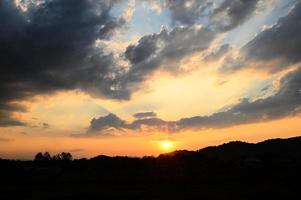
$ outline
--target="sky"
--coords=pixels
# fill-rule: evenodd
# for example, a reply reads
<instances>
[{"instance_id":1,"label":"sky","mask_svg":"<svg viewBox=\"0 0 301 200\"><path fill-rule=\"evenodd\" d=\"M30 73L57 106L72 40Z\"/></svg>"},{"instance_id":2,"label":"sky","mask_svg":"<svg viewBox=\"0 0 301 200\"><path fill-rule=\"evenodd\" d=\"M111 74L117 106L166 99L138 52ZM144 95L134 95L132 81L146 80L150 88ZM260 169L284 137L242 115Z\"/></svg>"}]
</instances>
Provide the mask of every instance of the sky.
<instances>
[{"instance_id":1,"label":"sky","mask_svg":"<svg viewBox=\"0 0 301 200\"><path fill-rule=\"evenodd\" d=\"M301 134L301 4L298 0L158 0L151 1L140 0L0 0L0 157L14 159L32 159L37 152L47 151L53 154L64 151L71 152L75 158L90 157L102 154L110 155L135 156L156 155L179 149L195 150L208 146L236 140L255 142L271 138L283 138L297 136Z\"/></svg>"}]
</instances>

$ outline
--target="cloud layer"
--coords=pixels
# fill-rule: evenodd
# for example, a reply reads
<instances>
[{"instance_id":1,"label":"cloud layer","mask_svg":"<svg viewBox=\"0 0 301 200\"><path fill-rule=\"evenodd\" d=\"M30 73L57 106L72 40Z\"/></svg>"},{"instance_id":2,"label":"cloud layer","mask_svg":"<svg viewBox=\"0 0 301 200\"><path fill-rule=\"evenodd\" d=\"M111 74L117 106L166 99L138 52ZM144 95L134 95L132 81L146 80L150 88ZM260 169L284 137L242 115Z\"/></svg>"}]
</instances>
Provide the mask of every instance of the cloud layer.
<instances>
[{"instance_id":1,"label":"cloud layer","mask_svg":"<svg viewBox=\"0 0 301 200\"><path fill-rule=\"evenodd\" d=\"M161 131L163 132L172 133L190 129L199 129L222 128L245 124L268 121L282 118L290 116L296 116L301 114L301 67L298 69L288 74L280 80L280 89L273 95L269 97L252 101L248 99L243 99L231 108L225 111L213 113L212 115L206 116L196 116L188 118L183 118L177 121L167 121L154 117L135 120L132 122L127 122L118 118L115 114L110 114L107 116L92 120L89 129L89 133L93 133L104 134L108 130L112 128L120 130L140 130L144 126L151 130Z\"/></svg>"},{"instance_id":2,"label":"cloud layer","mask_svg":"<svg viewBox=\"0 0 301 200\"><path fill-rule=\"evenodd\" d=\"M122 19L116 19L109 14L112 7L116 2L115 0L106 0L102 1L94 0L89 1L83 0L68 1L54 0L48 0L39 3L35 2L26 4L27 9L25 12L11 0L2 0L0 3L0 54L3 55L0 61L1 70L0 77L0 126L11 125L22 125L25 124L12 118L12 111L22 111L25 109L17 105L12 106L11 102L17 101L25 98L29 98L37 94L46 94L60 90L68 90L77 88L94 92L111 97L112 94L108 92L110 80L106 80L106 75L115 71L113 68L114 61L111 55L104 54L101 49L95 48L95 40L108 40L111 34L124 23Z\"/></svg>"},{"instance_id":3,"label":"cloud layer","mask_svg":"<svg viewBox=\"0 0 301 200\"><path fill-rule=\"evenodd\" d=\"M242 69L249 68L254 68L272 73L281 71L301 61L301 56L299 52L301 51L301 22L300 24L301 16L301 3L297 3L287 16L283 17L273 26L261 32L241 49L239 58L233 58L230 56L226 59L221 71L226 71L230 72ZM267 64L270 62L271 64ZM260 64L253 64L258 63Z\"/></svg>"},{"instance_id":4,"label":"cloud layer","mask_svg":"<svg viewBox=\"0 0 301 200\"><path fill-rule=\"evenodd\" d=\"M230 30L242 24L250 18L255 11L263 9L264 6L269 3L265 1L255 0L226 0L222 1L206 0L198 1L200 0L189 0L185 1L181 0L158 0L153 2L163 9L167 9L170 11L172 20L174 24L181 25L191 25L195 24L204 23L211 27L216 29L222 32Z\"/></svg>"},{"instance_id":5,"label":"cloud layer","mask_svg":"<svg viewBox=\"0 0 301 200\"><path fill-rule=\"evenodd\" d=\"M15 112L27 112L27 108L17 102L41 95L61 91L79 89L97 98L103 98L128 100L134 92L138 90L146 79L158 70L181 73L180 62L194 53L199 53L208 50L218 36L236 28L246 22L267 4L264 0L229 0L217 1L207 0L203 1L191 0L187 1L173 0L153 1L169 11L172 23L170 28L162 28L160 32L147 35L140 38L137 43L129 45L125 50L120 59L128 63L128 67L120 66L112 52L105 51L97 42L106 40L110 41L115 33L127 23L127 19L115 17L111 13L118 0L82 0L66 1L58 0L30 1L25 5L26 9L22 9L11 0L1 0L0 5L0 54L4 55L0 60L0 126L6 126L27 125L13 117ZM158 118L155 112L135 113L135 121L129 122L121 119L114 114L92 119L88 133L102 133L112 129L119 130L138 130L149 128L170 132L174 132L192 128L217 128L274 119L298 114L300 102L300 67L282 78L279 90L273 95L267 98L254 101L244 99L227 111L214 113L208 116L196 116L175 121L166 121ZM261 32L240 49L239 57L227 56L221 69L222 72L233 72L241 69L254 68L270 72L278 72L300 62L301 42L301 3L296 3L295 7L284 17L279 20L276 25ZM219 47L212 53L205 57L205 62L219 59L232 50L230 45L226 44Z\"/></svg>"},{"instance_id":6,"label":"cloud layer","mask_svg":"<svg viewBox=\"0 0 301 200\"><path fill-rule=\"evenodd\" d=\"M135 113L133 116L138 119L148 118L152 117L156 117L158 115L154 112L141 112L139 113Z\"/></svg>"}]
</instances>

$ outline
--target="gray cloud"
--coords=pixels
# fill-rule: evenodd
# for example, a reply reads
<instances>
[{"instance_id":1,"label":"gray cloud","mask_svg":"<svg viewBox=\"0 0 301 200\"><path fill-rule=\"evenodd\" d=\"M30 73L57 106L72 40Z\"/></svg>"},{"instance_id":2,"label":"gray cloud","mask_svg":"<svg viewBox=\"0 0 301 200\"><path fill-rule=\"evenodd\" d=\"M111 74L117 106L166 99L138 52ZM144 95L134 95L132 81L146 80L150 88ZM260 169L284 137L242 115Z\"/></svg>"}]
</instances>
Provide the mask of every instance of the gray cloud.
<instances>
[{"instance_id":1,"label":"gray cloud","mask_svg":"<svg viewBox=\"0 0 301 200\"><path fill-rule=\"evenodd\" d=\"M227 111L215 113L209 116L198 116L190 118L186 118L182 119L178 122L180 128L219 128L243 124L265 121L277 119L290 116L299 115L301 110L301 67L299 69L291 73L284 77L281 81L281 87L277 93L267 98L263 99L259 99L255 101L249 101L248 99L244 99L239 103Z\"/></svg>"},{"instance_id":2,"label":"gray cloud","mask_svg":"<svg viewBox=\"0 0 301 200\"><path fill-rule=\"evenodd\" d=\"M14 119L13 114L15 112L26 112L26 110L27 110L25 106L15 103L3 102L2 103L0 99L0 127L3 126L12 126L10 125L18 126L22 126L26 125L25 123L21 122L18 120ZM0 98L1 100L1 96Z\"/></svg>"},{"instance_id":3,"label":"gray cloud","mask_svg":"<svg viewBox=\"0 0 301 200\"><path fill-rule=\"evenodd\" d=\"M126 20L113 18L109 13L117 0L95 0L87 1L83 0L67 1L54 0L50 1L43 1L38 4L32 3L27 5L27 11L23 12L12 0L2 0L0 4L0 22L2 26L0 33L0 53L5 56L0 62L1 69L0 78L0 110L1 116L0 125L25 125L12 117L15 112L21 112L24 108L12 108L9 103L29 98L37 94L44 94L64 90L80 89L94 96L115 99L129 99L133 91L137 90L143 81L157 69L162 68L172 71L177 71L178 62L189 54L207 49L218 33L206 27L201 28L192 24L182 27L176 27L169 31L164 29L159 33L142 37L136 45L130 45L124 54L125 58L131 63L128 70L118 66L112 54L105 53L101 48L95 46L96 40L108 40L113 32L124 24Z\"/></svg>"},{"instance_id":4,"label":"gray cloud","mask_svg":"<svg viewBox=\"0 0 301 200\"><path fill-rule=\"evenodd\" d=\"M23 122L22 122L18 120L13 117L13 113L9 111L6 111L0 110L0 127L15 126L24 126L27 124Z\"/></svg>"},{"instance_id":5,"label":"gray cloud","mask_svg":"<svg viewBox=\"0 0 301 200\"><path fill-rule=\"evenodd\" d=\"M166 8L170 11L171 15L172 22L175 24L186 25L192 25L198 23L208 23L208 25L213 27L222 32L230 30L242 24L250 18L254 12L254 11L262 9L262 6L268 3L262 0L221 0L223 1L205 0L200 1L198 0L185 0L187 1L179 0L160 0L157 2L161 7Z\"/></svg>"},{"instance_id":6,"label":"gray cloud","mask_svg":"<svg viewBox=\"0 0 301 200\"><path fill-rule=\"evenodd\" d=\"M194 25L193 26L181 27L176 27L170 31L164 29L159 33L145 36L140 39L137 44L128 46L125 53L125 58L129 60L131 64L131 66L128 71L119 78L116 87L118 91L123 91L124 98L129 97L133 90L136 90L139 84L143 81L157 69L164 69L168 71L175 72L179 70L179 61L192 53L206 50L213 40L217 33L207 28Z\"/></svg>"},{"instance_id":7,"label":"gray cloud","mask_svg":"<svg viewBox=\"0 0 301 200\"><path fill-rule=\"evenodd\" d=\"M301 3L297 3L288 15L282 18L271 28L267 29L263 31L259 34L251 41L244 46L241 50L241 56L236 59L229 57L225 60L225 64L222 68L222 71L230 71L242 69L246 67L256 67L261 70L264 70L270 72L275 72L280 71L288 67L289 65L298 63L301 61L301 57L299 52L301 51L301 26L300 22L301 18ZM258 62L258 61L265 62L273 62L273 64L264 66L262 65L252 65L253 61Z\"/></svg>"},{"instance_id":8,"label":"gray cloud","mask_svg":"<svg viewBox=\"0 0 301 200\"><path fill-rule=\"evenodd\" d=\"M89 133L102 132L104 132L110 129L115 129L119 130L123 128L126 128L126 121L122 120L117 116L114 114L111 113L105 116L97 118L99 119L94 118L91 120L89 129L88 130Z\"/></svg>"},{"instance_id":9,"label":"gray cloud","mask_svg":"<svg viewBox=\"0 0 301 200\"><path fill-rule=\"evenodd\" d=\"M23 112L27 109L13 102L29 98L37 94L44 94L64 90L80 89L94 96L116 99L129 99L133 91L137 89L145 79L158 69L165 69L169 71L179 71L178 64L184 57L193 53L206 50L219 33L233 29L249 19L251 15L258 7L259 0L225 0L216 6L210 1L189 1L165 0L165 5L170 9L172 19L177 26L170 31L165 29L158 33L142 37L137 44L128 46L124 54L125 59L129 61L130 67L126 69L119 67L112 55L95 46L95 40L108 40L113 33L126 22L122 19L113 18L110 13L117 0L76 0L72 1L50 0L43 1L39 4L29 4L26 12L21 11L11 0L1 0L0 5L0 54L5 55L0 61L0 126L26 125L13 117L14 112ZM281 19L276 26L271 29L264 31L242 49L250 59L270 60L273 56L280 57L289 63L299 62L298 53L300 49L298 33L299 33L300 3L286 18ZM225 112L213 114L212 116L187 118L174 122L170 122L151 116L146 119L138 119L130 123L123 120L113 114L92 120L88 132L102 132L111 128L120 130L125 129L138 129L143 126L156 127L162 127L162 129L174 130L192 126L203 123L205 127L217 119L223 119L223 115L235 117L231 110L235 113L235 107ZM210 55L217 58L228 49L224 47ZM197 25L204 16L209 20L208 24L201 28ZM244 108L255 103L245 100L238 104ZM241 64L228 59L234 65L238 68ZM273 42L269 42L269 36L273 37ZM288 38L293 38L295 42L291 42ZM186 2L191 2L190 7ZM284 48L280 49L281 44Z\"/></svg>"},{"instance_id":10,"label":"gray cloud","mask_svg":"<svg viewBox=\"0 0 301 200\"><path fill-rule=\"evenodd\" d=\"M112 55L108 54L104 54L102 50L95 47L95 41L98 39L108 39L115 29L123 25L124 20L115 18L110 15L110 11L117 0L93 0L89 1L83 0L66 1L56 0L51 0L41 1L40 4L31 3L27 4L27 11L23 12L20 8L15 5L14 1L8 0L0 0L0 55L2 55L0 62L0 126L19 125L25 124L13 118L13 112L24 111L22 107L10 104L10 102L16 101L31 97L36 94L43 94L61 90L66 90L78 88L96 95L108 96L110 98L119 98L109 89L112 80L106 76L109 73L119 73L114 67L114 61Z\"/></svg>"},{"instance_id":11,"label":"gray cloud","mask_svg":"<svg viewBox=\"0 0 301 200\"><path fill-rule=\"evenodd\" d=\"M127 130L139 130L141 126L145 126L157 130L171 133L181 131L187 129L198 129L221 128L229 127L237 125L253 123L278 119L286 117L300 115L301 111L301 68L300 68L290 73L281 79L281 85L279 90L273 95L269 97L252 101L248 99L242 99L239 103L225 111L217 112L207 116L196 116L188 118L183 118L177 121L166 121L159 118L148 118L135 120L132 122L127 122L118 118L116 115L111 114L107 116L92 120L89 130L92 129L94 133L102 133L103 129L113 128Z\"/></svg>"},{"instance_id":12,"label":"gray cloud","mask_svg":"<svg viewBox=\"0 0 301 200\"><path fill-rule=\"evenodd\" d=\"M128 46L123 56L131 63L129 70L116 79L113 87L115 94L119 94L119 98L129 99L132 92L138 89L141 82L142 82L157 69L164 69L168 71L174 72L178 70L179 62L185 57L193 53L202 51L207 49L216 36L221 33L232 29L246 21L257 8L258 0L253 0L249 1L241 0L230 1L226 0L221 3L216 7L213 1L200 1L192 0L188 1L172 0L159 1L161 6L170 9L172 20L176 26L170 31L163 29L160 33L144 36L139 40L137 44ZM210 57L217 57L229 50L225 44L216 54ZM210 22L201 28L197 25L201 23L200 18L206 18Z\"/></svg>"},{"instance_id":13,"label":"gray cloud","mask_svg":"<svg viewBox=\"0 0 301 200\"><path fill-rule=\"evenodd\" d=\"M141 112L139 113L135 113L133 116L138 119L144 118L155 117L158 115L154 112Z\"/></svg>"},{"instance_id":14,"label":"gray cloud","mask_svg":"<svg viewBox=\"0 0 301 200\"><path fill-rule=\"evenodd\" d=\"M252 14L257 8L257 7L259 0L224 0L218 7L214 9L211 17L213 21L215 26L222 31L227 31L232 29L242 24L249 19Z\"/></svg>"},{"instance_id":15,"label":"gray cloud","mask_svg":"<svg viewBox=\"0 0 301 200\"><path fill-rule=\"evenodd\" d=\"M132 123L128 124L127 128L136 130L141 128L142 126L153 127L157 128L158 129L163 129L167 126L167 122L159 118L154 117L152 118L147 118L134 120Z\"/></svg>"},{"instance_id":16,"label":"gray cloud","mask_svg":"<svg viewBox=\"0 0 301 200\"><path fill-rule=\"evenodd\" d=\"M93 118L90 123L90 125L87 132L89 135L94 134L96 134L106 136L114 136L114 131L120 131L124 132L127 130L133 130L138 131L143 129L144 131L151 130L157 130L167 132L171 132L175 130L177 125L173 122L168 122L156 117L151 117L143 118L135 120L132 122L128 122L119 118L119 117L114 114L111 113L107 115L100 117L97 119Z\"/></svg>"},{"instance_id":17,"label":"gray cloud","mask_svg":"<svg viewBox=\"0 0 301 200\"><path fill-rule=\"evenodd\" d=\"M210 11L212 10L214 2L210 0L205 0L201 1L197 0L191 0L187 1L179 0L165 0L164 2L163 0L163 5L167 7L170 10L172 19L175 23L190 25L194 24L200 20L200 18L208 16Z\"/></svg>"}]
</instances>

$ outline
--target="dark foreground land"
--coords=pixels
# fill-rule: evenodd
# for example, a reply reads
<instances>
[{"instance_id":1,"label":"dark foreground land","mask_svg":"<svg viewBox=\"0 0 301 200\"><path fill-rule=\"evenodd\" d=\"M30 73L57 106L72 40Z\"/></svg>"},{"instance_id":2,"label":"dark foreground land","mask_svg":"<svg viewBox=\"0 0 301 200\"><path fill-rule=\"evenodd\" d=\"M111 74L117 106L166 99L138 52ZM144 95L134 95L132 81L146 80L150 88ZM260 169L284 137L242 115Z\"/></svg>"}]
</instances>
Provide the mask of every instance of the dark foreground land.
<instances>
[{"instance_id":1,"label":"dark foreground land","mask_svg":"<svg viewBox=\"0 0 301 200\"><path fill-rule=\"evenodd\" d=\"M18 161L0 160L0 199L6 200L15 199L64 199L68 200L79 199L200 199L224 199L239 200L274 199L301 199L301 137L296 138L268 140L257 144L251 144L240 142L233 142L215 147L210 147L193 152L189 151L178 151L160 156L155 158L151 157L137 158L99 156L88 160L84 159L69 161Z\"/></svg>"}]
</instances>

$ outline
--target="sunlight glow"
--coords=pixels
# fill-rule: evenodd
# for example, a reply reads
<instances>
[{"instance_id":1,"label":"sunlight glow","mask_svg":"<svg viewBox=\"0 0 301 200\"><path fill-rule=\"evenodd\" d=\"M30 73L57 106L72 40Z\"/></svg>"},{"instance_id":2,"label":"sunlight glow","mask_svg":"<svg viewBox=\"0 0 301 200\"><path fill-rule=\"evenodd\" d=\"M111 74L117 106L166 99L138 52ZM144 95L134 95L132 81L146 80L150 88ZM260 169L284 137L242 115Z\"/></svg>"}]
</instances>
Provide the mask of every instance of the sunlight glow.
<instances>
[{"instance_id":1,"label":"sunlight glow","mask_svg":"<svg viewBox=\"0 0 301 200\"><path fill-rule=\"evenodd\" d=\"M172 150L174 146L174 142L173 142L169 140L165 140L160 142L161 148L165 151L171 151Z\"/></svg>"}]
</instances>

